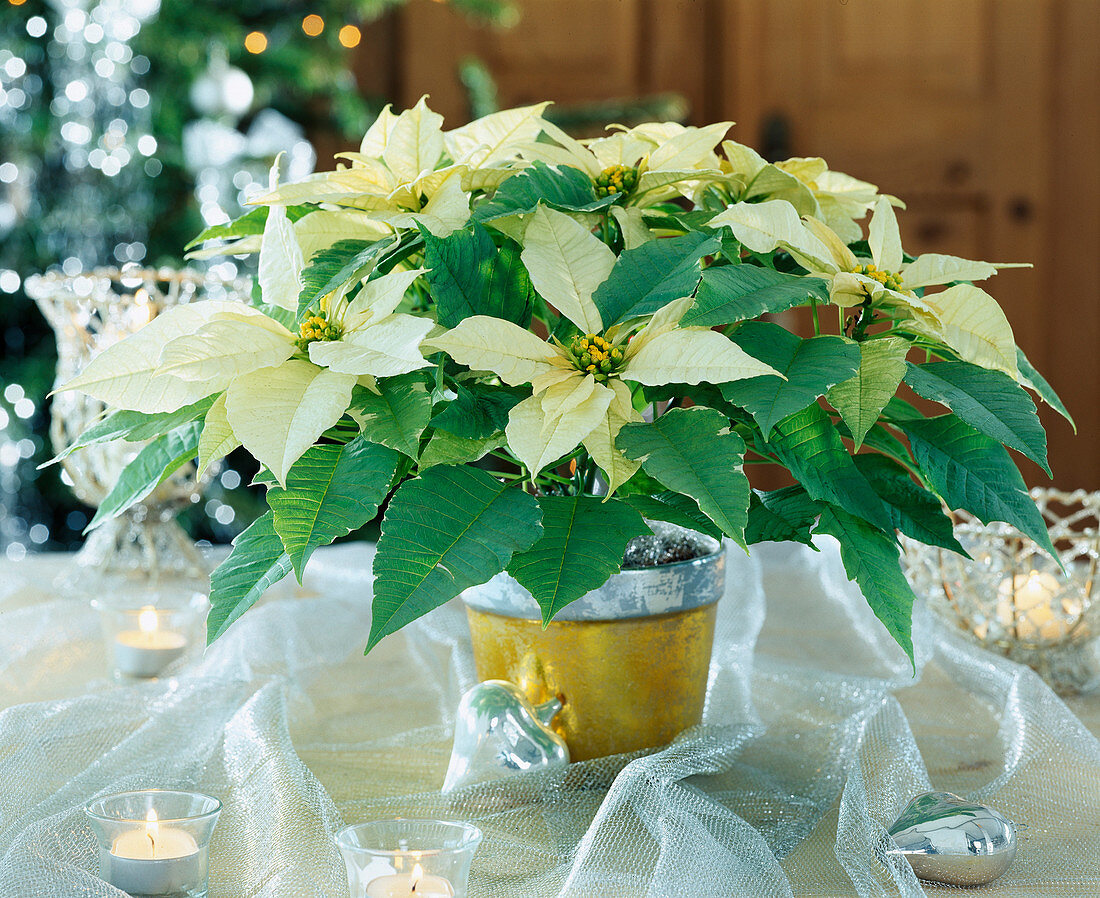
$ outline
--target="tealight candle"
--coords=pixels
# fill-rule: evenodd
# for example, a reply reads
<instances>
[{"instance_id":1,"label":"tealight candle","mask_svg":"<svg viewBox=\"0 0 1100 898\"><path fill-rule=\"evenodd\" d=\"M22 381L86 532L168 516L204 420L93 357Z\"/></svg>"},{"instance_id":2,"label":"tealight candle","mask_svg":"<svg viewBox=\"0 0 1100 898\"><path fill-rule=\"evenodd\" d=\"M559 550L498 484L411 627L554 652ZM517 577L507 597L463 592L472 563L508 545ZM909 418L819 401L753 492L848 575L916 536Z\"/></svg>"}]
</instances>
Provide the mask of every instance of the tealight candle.
<instances>
[{"instance_id":1,"label":"tealight candle","mask_svg":"<svg viewBox=\"0 0 1100 898\"><path fill-rule=\"evenodd\" d=\"M121 890L132 894L161 896L184 893L200 879L200 860L198 844L190 834L182 830L160 825L155 810L150 809L144 830L130 830L122 833L114 841L106 857L101 857L101 869L104 879Z\"/></svg>"},{"instance_id":2,"label":"tealight candle","mask_svg":"<svg viewBox=\"0 0 1100 898\"><path fill-rule=\"evenodd\" d=\"M161 628L157 610L150 605L141 609L138 615L138 630L122 630L114 636L114 655L115 665L122 674L138 678L151 678L159 676L167 666L182 656L188 645L186 637L180 633Z\"/></svg>"},{"instance_id":3,"label":"tealight candle","mask_svg":"<svg viewBox=\"0 0 1100 898\"><path fill-rule=\"evenodd\" d=\"M336 834L336 842L346 862L350 898L465 898L471 863L481 838L480 830L470 824L437 820L398 818L368 822L346 827Z\"/></svg>"},{"instance_id":4,"label":"tealight candle","mask_svg":"<svg viewBox=\"0 0 1100 898\"><path fill-rule=\"evenodd\" d=\"M128 894L143 898L204 898L207 894L208 847L221 807L217 799L197 793L148 790L107 796L91 802L86 808L87 816L99 843L99 871L102 879Z\"/></svg>"},{"instance_id":5,"label":"tealight candle","mask_svg":"<svg viewBox=\"0 0 1100 898\"><path fill-rule=\"evenodd\" d=\"M425 874L420 864L416 864L410 874L394 874L377 877L369 882L366 887L366 898L454 898L455 892L449 880L440 876Z\"/></svg>"},{"instance_id":6,"label":"tealight candle","mask_svg":"<svg viewBox=\"0 0 1100 898\"><path fill-rule=\"evenodd\" d=\"M1056 617L1053 608L1053 601L1063 588L1058 580L1049 573L1032 570L1027 574L1020 574L1004 580L998 588L997 618L1001 625L1010 630L1015 638L1027 641L1041 640L1054 641L1064 638L1068 634L1072 622Z\"/></svg>"}]
</instances>

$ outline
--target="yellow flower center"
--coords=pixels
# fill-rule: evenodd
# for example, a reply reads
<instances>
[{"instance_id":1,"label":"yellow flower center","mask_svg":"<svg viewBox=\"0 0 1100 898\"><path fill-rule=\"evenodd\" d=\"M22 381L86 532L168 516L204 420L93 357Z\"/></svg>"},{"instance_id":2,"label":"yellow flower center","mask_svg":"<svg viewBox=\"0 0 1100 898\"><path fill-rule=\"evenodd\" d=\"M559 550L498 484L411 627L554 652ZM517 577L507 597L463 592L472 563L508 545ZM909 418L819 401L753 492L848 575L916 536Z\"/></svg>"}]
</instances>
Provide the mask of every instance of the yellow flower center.
<instances>
[{"instance_id":1,"label":"yellow flower center","mask_svg":"<svg viewBox=\"0 0 1100 898\"><path fill-rule=\"evenodd\" d=\"M638 177L637 170L617 163L605 169L594 179L596 194L601 197L622 193L629 193L636 186Z\"/></svg>"},{"instance_id":2,"label":"yellow flower center","mask_svg":"<svg viewBox=\"0 0 1100 898\"><path fill-rule=\"evenodd\" d=\"M591 374L597 382L606 383L610 375L621 367L623 359L623 351L615 346L602 335L588 334L574 336L566 348L570 360L576 369L586 374Z\"/></svg>"},{"instance_id":3,"label":"yellow flower center","mask_svg":"<svg viewBox=\"0 0 1100 898\"><path fill-rule=\"evenodd\" d=\"M339 339L341 335L341 328L336 324L328 321L326 312L321 310L307 316L300 326L299 331L300 336L297 342L300 349L305 350L312 342L334 341Z\"/></svg>"},{"instance_id":4,"label":"yellow flower center","mask_svg":"<svg viewBox=\"0 0 1100 898\"><path fill-rule=\"evenodd\" d=\"M857 265L852 269L852 273L862 274L875 280L887 288L899 292L903 292L903 279L901 274L884 270L878 268L872 263L868 263L863 265Z\"/></svg>"}]
</instances>

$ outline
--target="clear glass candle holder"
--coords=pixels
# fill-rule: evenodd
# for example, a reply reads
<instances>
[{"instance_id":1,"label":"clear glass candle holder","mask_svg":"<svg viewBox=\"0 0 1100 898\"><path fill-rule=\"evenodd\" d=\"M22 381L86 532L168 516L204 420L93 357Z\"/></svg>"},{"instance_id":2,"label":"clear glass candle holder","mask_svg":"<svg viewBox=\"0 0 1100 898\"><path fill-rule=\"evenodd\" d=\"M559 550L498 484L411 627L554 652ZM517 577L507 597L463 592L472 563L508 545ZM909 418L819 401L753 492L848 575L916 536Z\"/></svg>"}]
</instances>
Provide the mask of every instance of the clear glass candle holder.
<instances>
[{"instance_id":1,"label":"clear glass candle holder","mask_svg":"<svg viewBox=\"0 0 1100 898\"><path fill-rule=\"evenodd\" d=\"M130 591L107 598L93 600L92 605L99 612L105 644L109 675L117 682L160 678L178 672L201 655L205 645L205 622L209 607L208 596L188 589L164 587Z\"/></svg>"},{"instance_id":2,"label":"clear glass candle holder","mask_svg":"<svg viewBox=\"0 0 1100 898\"><path fill-rule=\"evenodd\" d=\"M199 793L157 790L146 790L111 795L91 801L84 810L99 843L99 875L103 880L136 898L207 898L209 843L221 810L221 803L215 798Z\"/></svg>"},{"instance_id":3,"label":"clear glass candle holder","mask_svg":"<svg viewBox=\"0 0 1100 898\"><path fill-rule=\"evenodd\" d=\"M465 898L471 863L482 837L480 830L471 824L436 820L399 818L364 823L346 827L336 834L336 841L346 864L351 898Z\"/></svg>"}]
</instances>

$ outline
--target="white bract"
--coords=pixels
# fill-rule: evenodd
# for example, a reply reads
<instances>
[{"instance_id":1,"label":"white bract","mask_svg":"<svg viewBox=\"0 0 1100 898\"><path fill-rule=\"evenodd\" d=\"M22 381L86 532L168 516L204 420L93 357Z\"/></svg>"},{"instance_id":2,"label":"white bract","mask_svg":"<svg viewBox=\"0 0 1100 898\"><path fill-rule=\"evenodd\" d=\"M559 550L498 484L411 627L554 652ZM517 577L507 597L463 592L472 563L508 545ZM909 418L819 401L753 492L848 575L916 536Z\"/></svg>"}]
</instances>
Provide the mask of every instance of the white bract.
<instances>
[{"instance_id":1,"label":"white bract","mask_svg":"<svg viewBox=\"0 0 1100 898\"><path fill-rule=\"evenodd\" d=\"M637 470L638 463L625 457L614 445L622 424L642 419L633 405L631 383L645 385L720 383L778 372L747 354L726 337L705 327L678 327L678 322L694 302L691 296L674 300L650 316L639 329L615 326L604 331L601 315L591 296L610 273L616 259L609 249L569 216L540 205L526 231L523 258L536 291L582 331L567 344L542 338L511 322L485 315L473 316L425 341L427 347L445 351L456 361L476 371L490 371L511 387L530 383L534 394L511 409L506 432L509 447L534 476L550 463L582 444L608 477L610 493Z\"/></svg>"},{"instance_id":2,"label":"white bract","mask_svg":"<svg viewBox=\"0 0 1100 898\"><path fill-rule=\"evenodd\" d=\"M373 389L375 378L407 373L429 365L418 347L434 323L430 319L394 312L407 290L424 269L394 272L365 282L355 297L347 300L350 284L321 298L296 334L259 310L238 303L206 301L171 308L132 337L99 355L64 389L79 389L112 406L149 413L169 412L209 395L225 393L209 411L199 455L204 465L242 444L283 483L292 463L346 412L356 383ZM296 302L300 271L260 266L265 299L284 308ZM264 245L290 261L301 257L288 225L278 219Z\"/></svg>"},{"instance_id":3,"label":"white bract","mask_svg":"<svg viewBox=\"0 0 1100 898\"><path fill-rule=\"evenodd\" d=\"M813 276L828 281L831 301L845 309L868 302L898 318L906 328L945 343L964 360L1017 377L1015 343L1011 328L1000 306L988 293L969 284L957 284L942 292L919 296L915 290L957 282L988 279L1002 268L1030 266L969 260L949 255L925 254L905 263L898 225L889 197L878 196L869 229L870 260L860 259L830 227L811 216L801 220L793 206L783 200L735 204L709 221L711 227L727 226L742 244L760 254L783 248Z\"/></svg>"}]
</instances>

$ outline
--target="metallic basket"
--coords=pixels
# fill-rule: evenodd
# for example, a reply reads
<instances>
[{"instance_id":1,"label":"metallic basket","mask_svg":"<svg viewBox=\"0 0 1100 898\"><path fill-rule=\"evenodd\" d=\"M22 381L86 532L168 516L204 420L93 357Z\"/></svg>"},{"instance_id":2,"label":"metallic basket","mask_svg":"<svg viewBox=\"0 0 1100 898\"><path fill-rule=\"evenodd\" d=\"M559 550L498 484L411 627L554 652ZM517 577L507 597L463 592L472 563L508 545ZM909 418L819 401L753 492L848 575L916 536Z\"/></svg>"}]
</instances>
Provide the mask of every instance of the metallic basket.
<instances>
[{"instance_id":1,"label":"metallic basket","mask_svg":"<svg viewBox=\"0 0 1100 898\"><path fill-rule=\"evenodd\" d=\"M1060 693L1088 692L1100 688L1100 588L1097 577L1100 554L1100 493L1072 492L1036 488L1029 493L1042 514L1065 571L1034 542L1011 525L997 522L987 525L965 512L955 512L955 536L972 558L905 539L903 558L913 591L927 598L930 607L981 645L1034 668Z\"/></svg>"}]
</instances>

